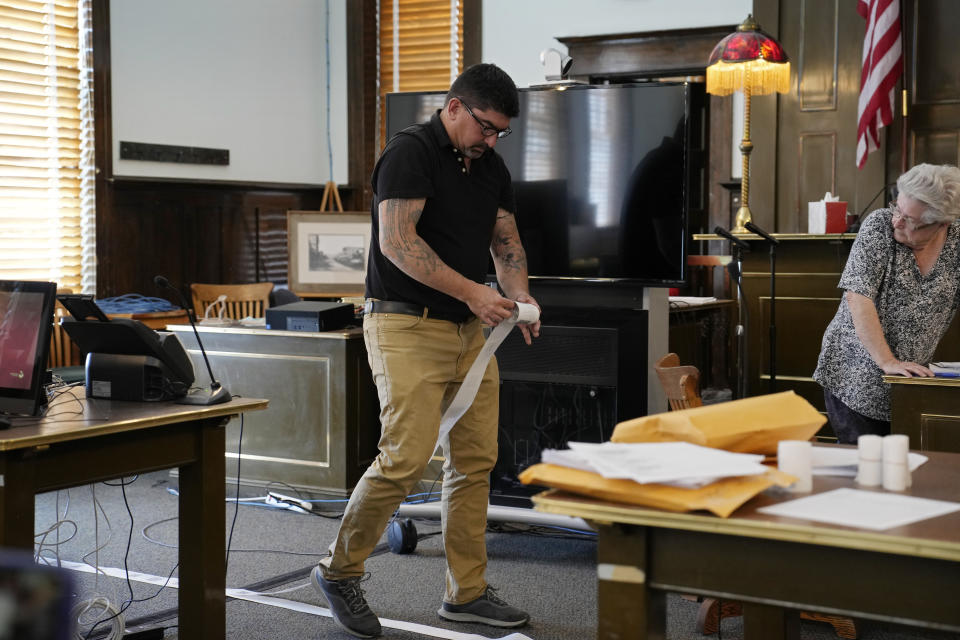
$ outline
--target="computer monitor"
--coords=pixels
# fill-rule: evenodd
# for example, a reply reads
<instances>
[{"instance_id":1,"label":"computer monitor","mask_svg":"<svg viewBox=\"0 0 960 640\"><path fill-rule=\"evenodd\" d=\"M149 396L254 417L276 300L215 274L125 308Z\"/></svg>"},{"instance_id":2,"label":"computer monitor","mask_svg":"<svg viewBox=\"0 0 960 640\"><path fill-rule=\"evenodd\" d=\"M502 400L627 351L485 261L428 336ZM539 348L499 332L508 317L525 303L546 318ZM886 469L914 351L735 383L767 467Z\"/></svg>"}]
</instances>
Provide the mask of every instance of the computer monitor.
<instances>
[{"instance_id":1,"label":"computer monitor","mask_svg":"<svg viewBox=\"0 0 960 640\"><path fill-rule=\"evenodd\" d=\"M44 380L49 352L54 308L56 297L56 283L31 281L0 280L0 415L40 415L47 402Z\"/></svg>"}]
</instances>

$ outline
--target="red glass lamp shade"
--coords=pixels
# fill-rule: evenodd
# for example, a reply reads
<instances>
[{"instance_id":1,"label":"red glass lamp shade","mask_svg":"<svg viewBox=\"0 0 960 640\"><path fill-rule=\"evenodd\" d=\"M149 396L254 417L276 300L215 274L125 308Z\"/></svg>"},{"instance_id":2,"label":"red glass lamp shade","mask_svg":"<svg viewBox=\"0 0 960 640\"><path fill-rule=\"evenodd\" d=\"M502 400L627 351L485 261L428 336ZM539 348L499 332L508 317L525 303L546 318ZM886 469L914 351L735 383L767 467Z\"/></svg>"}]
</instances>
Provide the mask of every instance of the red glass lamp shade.
<instances>
[{"instance_id":1,"label":"red glass lamp shade","mask_svg":"<svg viewBox=\"0 0 960 640\"><path fill-rule=\"evenodd\" d=\"M785 94L789 89L789 59L781 45L773 38L761 30L751 15L738 27L737 31L727 36L715 46L710 56L707 69L707 91L712 94L727 95L748 85L751 94L766 94L775 91Z\"/></svg>"}]
</instances>

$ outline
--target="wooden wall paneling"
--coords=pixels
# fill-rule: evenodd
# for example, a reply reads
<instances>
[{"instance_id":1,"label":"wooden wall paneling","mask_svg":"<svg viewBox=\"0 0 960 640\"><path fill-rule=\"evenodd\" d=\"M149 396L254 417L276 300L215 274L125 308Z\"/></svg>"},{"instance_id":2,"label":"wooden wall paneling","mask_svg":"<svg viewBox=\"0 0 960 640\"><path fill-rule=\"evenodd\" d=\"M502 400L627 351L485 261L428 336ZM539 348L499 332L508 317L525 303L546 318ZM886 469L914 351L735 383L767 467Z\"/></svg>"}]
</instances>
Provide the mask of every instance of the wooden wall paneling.
<instances>
[{"instance_id":1,"label":"wooden wall paneling","mask_svg":"<svg viewBox=\"0 0 960 640\"><path fill-rule=\"evenodd\" d=\"M861 56L865 22L855 11L855 4L838 0L780 0L780 40L793 62L791 91L780 96L777 123L776 230L782 232L804 232L808 229L807 202L821 199L827 190L848 202L849 211L859 212L884 184L884 157L882 153L871 153L863 170L856 169L856 138ZM826 146L827 135L833 136L833 150L828 156Z\"/></svg>"},{"instance_id":2,"label":"wooden wall paneling","mask_svg":"<svg viewBox=\"0 0 960 640\"><path fill-rule=\"evenodd\" d=\"M807 202L821 199L827 191L837 195L837 131L825 131L823 132L803 132L799 134L796 170L797 181L796 186L796 205L798 226L800 231L807 231L806 216L799 216L800 211L807 212Z\"/></svg>"},{"instance_id":3,"label":"wooden wall paneling","mask_svg":"<svg viewBox=\"0 0 960 640\"><path fill-rule=\"evenodd\" d=\"M923 2L913 2L906 7L907 28L904 40L909 77L906 83L911 89L911 103L908 114L908 123L910 130L909 165L923 162L960 165L960 72L957 68L955 49L956 28L960 19L960 9L956 3L943 0L930 0Z\"/></svg>"},{"instance_id":4,"label":"wooden wall paneling","mask_svg":"<svg viewBox=\"0 0 960 640\"><path fill-rule=\"evenodd\" d=\"M568 53L573 60L569 73L570 77L587 80L618 79L624 81L631 78L673 75L703 74L712 49L723 38L735 30L736 25L607 35L558 37L557 40L568 47Z\"/></svg>"},{"instance_id":5,"label":"wooden wall paneling","mask_svg":"<svg viewBox=\"0 0 960 640\"><path fill-rule=\"evenodd\" d=\"M955 46L956 27L960 22L960 4L952 0L903 0L901 9L904 28L903 39L906 78L901 80L898 86L894 123L890 126L887 150L887 179L892 182L905 168L921 162L960 164L960 73L957 69ZM902 97L898 89L903 86L908 88L908 115L905 128L902 112Z\"/></svg>"},{"instance_id":6,"label":"wooden wall paneling","mask_svg":"<svg viewBox=\"0 0 960 640\"><path fill-rule=\"evenodd\" d=\"M810 0L802 0L799 4L801 29L800 40L796 57L797 85L801 111L831 111L837 108L838 43L839 38L838 21L838 1L833 0L833 11L814 11Z\"/></svg>"},{"instance_id":7,"label":"wooden wall paneling","mask_svg":"<svg viewBox=\"0 0 960 640\"><path fill-rule=\"evenodd\" d=\"M910 157L910 166L920 163L947 164L956 165L960 164L960 130L926 130L914 128L911 132Z\"/></svg>"},{"instance_id":8,"label":"wooden wall paneling","mask_svg":"<svg viewBox=\"0 0 960 640\"><path fill-rule=\"evenodd\" d=\"M914 55L909 57L910 81L914 103L918 105L960 104L960 73L957 68L956 55L956 42L958 22L958 12L956 0L925 0L921 2L914 1L905 6L906 14L912 17L910 21L912 28L905 35L905 40L909 40L908 48L912 49Z\"/></svg>"}]
</instances>

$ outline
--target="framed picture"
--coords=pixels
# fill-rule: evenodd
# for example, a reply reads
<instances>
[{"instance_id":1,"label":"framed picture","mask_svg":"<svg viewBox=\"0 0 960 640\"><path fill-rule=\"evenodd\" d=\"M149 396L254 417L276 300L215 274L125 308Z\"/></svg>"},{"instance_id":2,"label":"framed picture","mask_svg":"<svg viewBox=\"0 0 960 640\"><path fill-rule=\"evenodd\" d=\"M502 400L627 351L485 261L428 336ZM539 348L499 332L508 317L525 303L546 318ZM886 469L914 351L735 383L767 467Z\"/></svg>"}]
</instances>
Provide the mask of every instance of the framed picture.
<instances>
[{"instance_id":1,"label":"framed picture","mask_svg":"<svg viewBox=\"0 0 960 640\"><path fill-rule=\"evenodd\" d=\"M370 217L368 213L346 212L288 211L287 221L288 239L288 286L295 294L314 293L338 297L363 295L370 238Z\"/></svg>"}]
</instances>

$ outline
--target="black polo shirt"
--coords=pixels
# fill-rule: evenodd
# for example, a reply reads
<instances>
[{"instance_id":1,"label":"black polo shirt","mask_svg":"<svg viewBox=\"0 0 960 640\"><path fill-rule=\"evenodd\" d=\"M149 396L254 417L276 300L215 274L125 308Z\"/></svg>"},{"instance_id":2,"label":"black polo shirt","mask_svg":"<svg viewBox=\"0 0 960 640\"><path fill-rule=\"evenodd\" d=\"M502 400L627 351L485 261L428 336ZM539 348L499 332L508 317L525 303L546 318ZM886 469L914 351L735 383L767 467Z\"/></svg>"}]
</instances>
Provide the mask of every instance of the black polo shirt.
<instances>
[{"instance_id":1,"label":"black polo shirt","mask_svg":"<svg viewBox=\"0 0 960 640\"><path fill-rule=\"evenodd\" d=\"M379 204L388 199L427 199L417 226L417 232L447 265L470 280L483 283L488 270L492 235L498 208L516 212L510 175L501 157L492 149L470 163L470 172L466 171L463 155L452 145L437 111L429 122L411 126L395 135L387 144L373 172L372 235L366 280L366 295L373 298L414 303L439 311L470 316L467 305L408 276L382 254L379 247Z\"/></svg>"}]
</instances>

